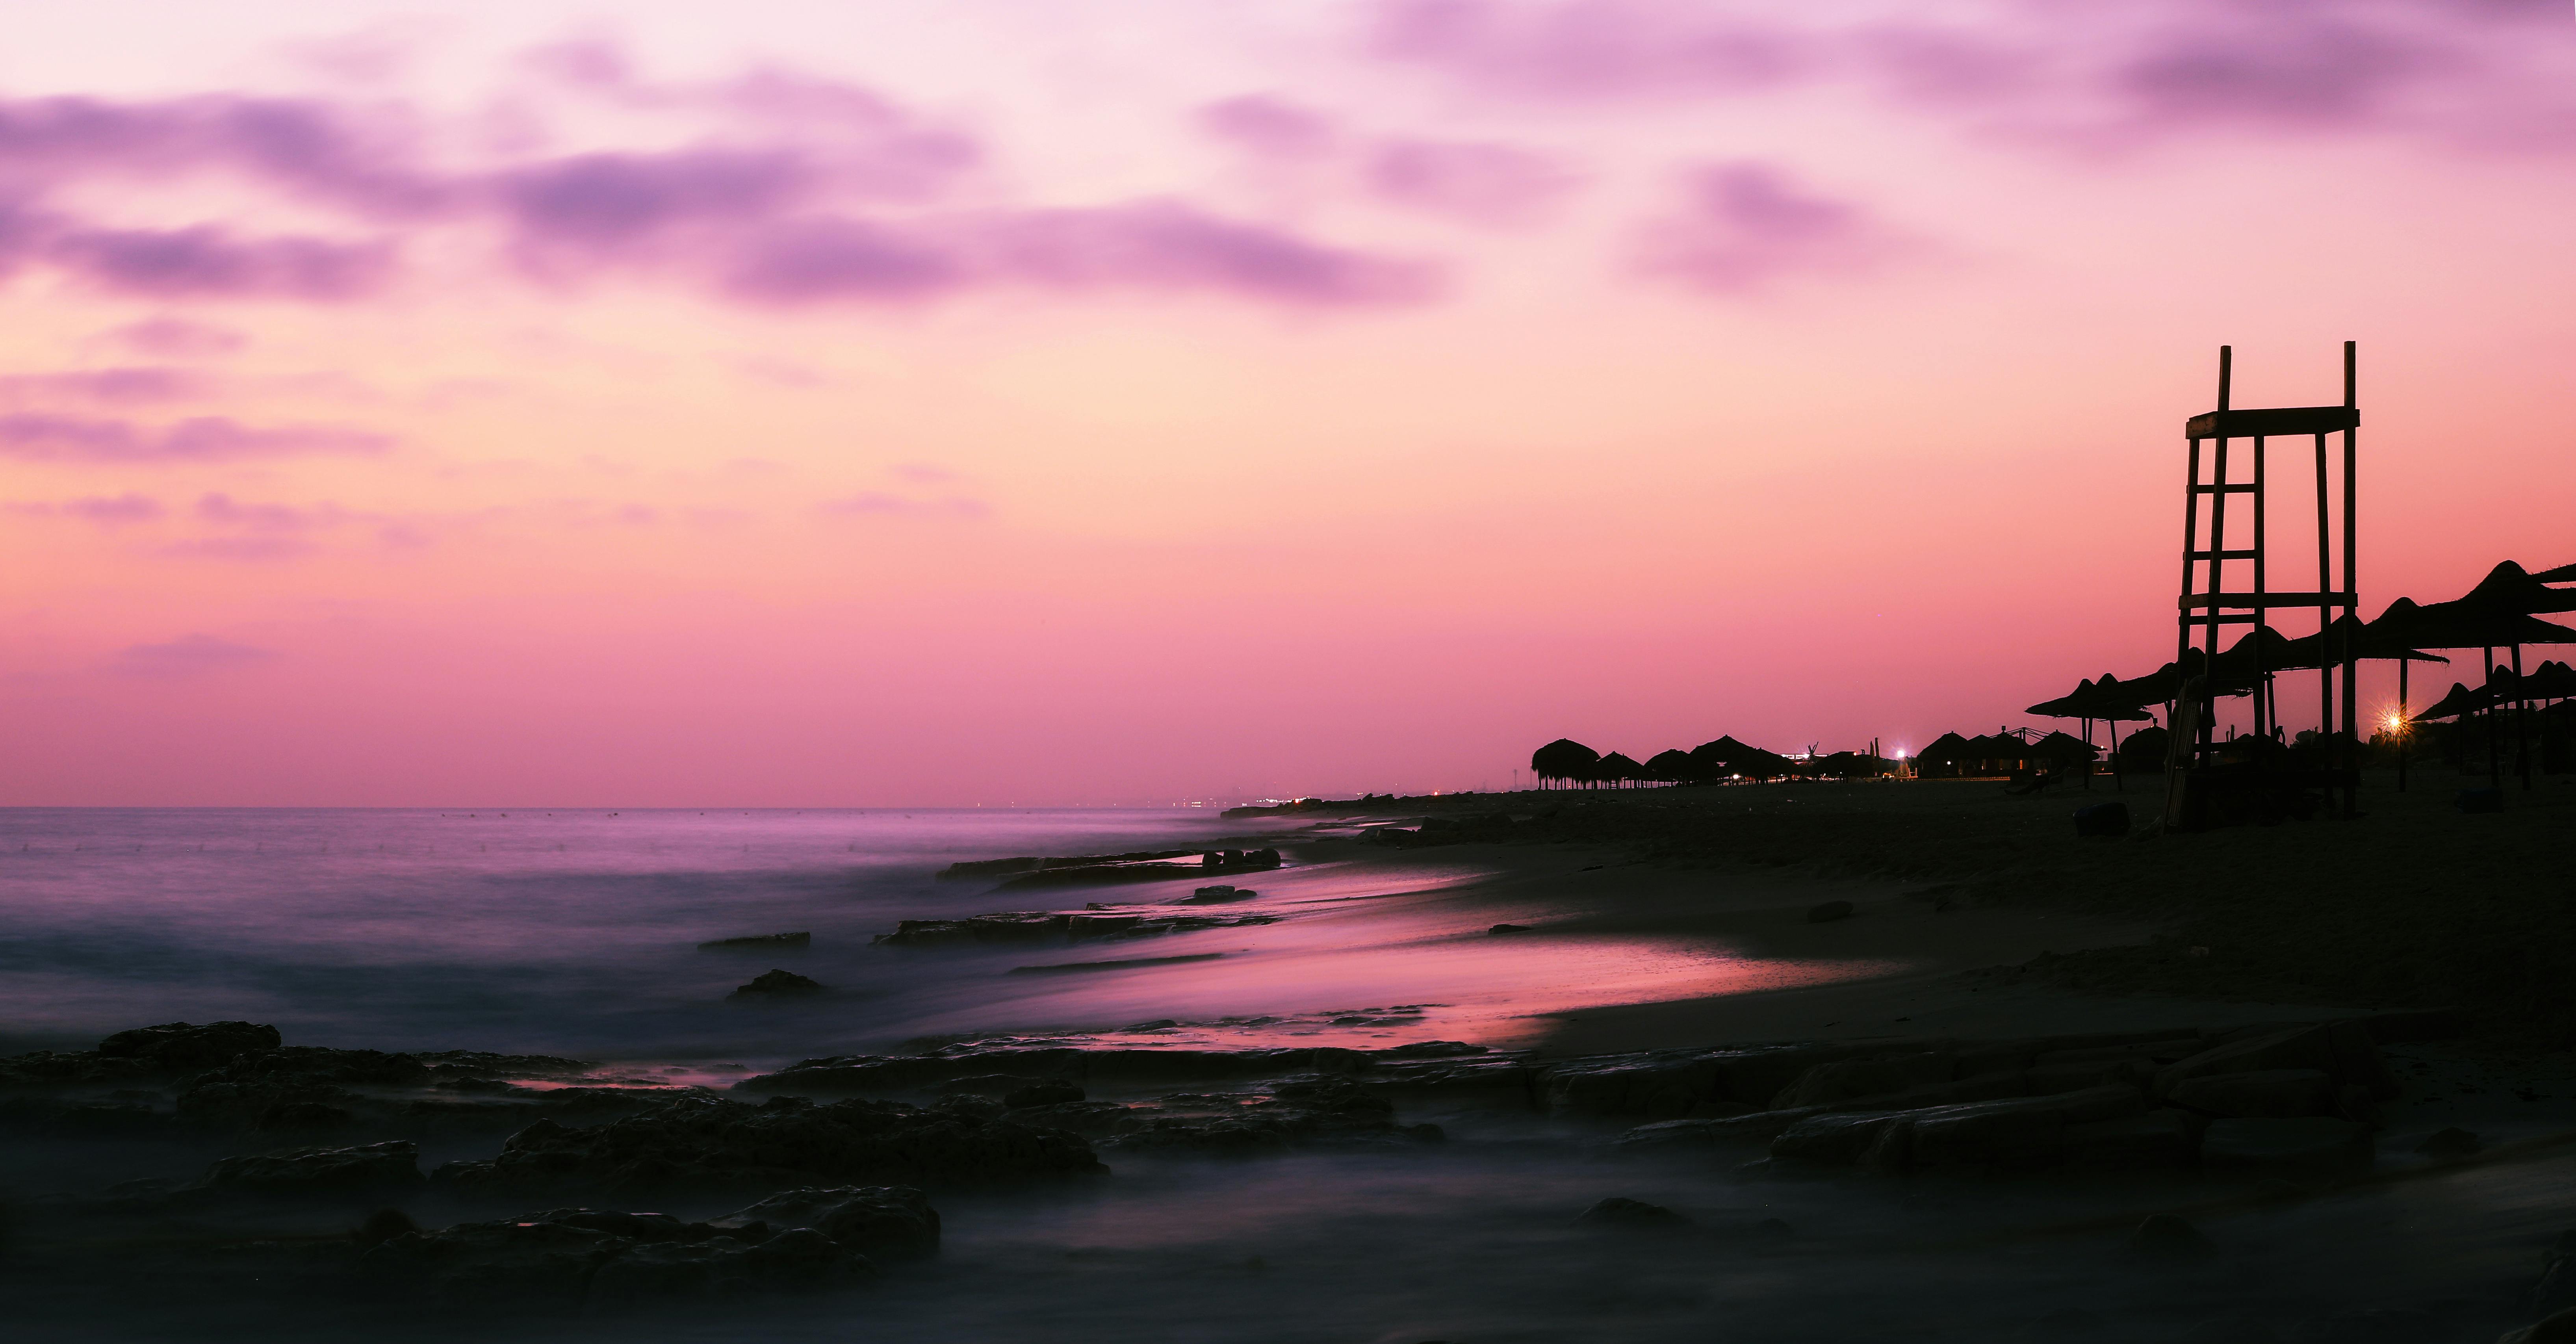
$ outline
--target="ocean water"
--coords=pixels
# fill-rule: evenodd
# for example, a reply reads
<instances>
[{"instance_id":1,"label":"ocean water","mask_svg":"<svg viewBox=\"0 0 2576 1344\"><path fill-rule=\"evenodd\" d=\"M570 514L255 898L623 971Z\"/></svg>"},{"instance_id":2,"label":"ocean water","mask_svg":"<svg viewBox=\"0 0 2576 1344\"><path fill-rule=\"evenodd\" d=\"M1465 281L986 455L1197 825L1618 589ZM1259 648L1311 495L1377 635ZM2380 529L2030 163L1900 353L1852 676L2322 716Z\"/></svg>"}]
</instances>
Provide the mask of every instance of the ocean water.
<instances>
[{"instance_id":1,"label":"ocean water","mask_svg":"<svg viewBox=\"0 0 2576 1344\"><path fill-rule=\"evenodd\" d=\"M1112 1033L1158 1020L1176 1025L1119 1035L1122 1044L1378 1044L1434 1038L1506 1043L1540 1011L1807 982L1872 968L1751 962L1718 947L1631 937L1489 938L1486 925L1512 916L1455 895L1491 872L1474 861L1406 861L1291 844L1289 867L1236 880L1261 896L1208 913L1277 915L1274 925L1077 944L914 949L871 945L900 920L1103 903L1157 905L1188 897L1195 881L997 894L991 882L935 882L932 874L955 859L1191 847L1259 835L1264 826L1188 810L20 810L0 811L0 1048L87 1043L107 1032L150 1022L238 1018L277 1024L290 1042L397 1049L463 1048L539 1052L654 1066L696 1082L815 1054L884 1050L928 1035ZM733 988L775 965L821 981L827 994L788 1002L731 999ZM700 952L704 940L787 931L811 932L810 950ZM1032 967L1184 956L1197 960L1038 975Z\"/></svg>"}]
</instances>

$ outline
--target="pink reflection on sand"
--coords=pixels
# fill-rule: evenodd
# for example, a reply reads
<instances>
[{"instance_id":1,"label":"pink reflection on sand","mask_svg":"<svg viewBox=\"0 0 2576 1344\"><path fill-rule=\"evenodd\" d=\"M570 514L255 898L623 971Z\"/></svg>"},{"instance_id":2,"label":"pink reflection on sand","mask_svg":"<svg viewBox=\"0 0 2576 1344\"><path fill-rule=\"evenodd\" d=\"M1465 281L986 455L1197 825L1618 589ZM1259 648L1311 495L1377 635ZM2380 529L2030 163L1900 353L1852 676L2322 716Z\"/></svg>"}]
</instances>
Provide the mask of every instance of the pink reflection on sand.
<instances>
[{"instance_id":1,"label":"pink reflection on sand","mask_svg":"<svg viewBox=\"0 0 2576 1344\"><path fill-rule=\"evenodd\" d=\"M1279 914L1278 924L1029 950L1001 974L979 966L970 1004L940 1010L915 1023L923 1034L1106 1034L1123 1047L1345 1043L1363 1047L1438 1037L1501 1047L1537 1033L1531 1016L1602 1006L1780 989L1894 973L1902 964L1875 960L1789 961L1749 957L1711 939L1612 933L1489 933L1495 910L1456 891L1493 875L1492 868L1411 864L1399 873L1377 865L1329 863L1254 875L1258 898L1221 907L1226 912ZM1185 889L1124 892L1114 905L1155 906L1188 893ZM1121 1030L1168 1019L1170 1026Z\"/></svg>"}]
</instances>

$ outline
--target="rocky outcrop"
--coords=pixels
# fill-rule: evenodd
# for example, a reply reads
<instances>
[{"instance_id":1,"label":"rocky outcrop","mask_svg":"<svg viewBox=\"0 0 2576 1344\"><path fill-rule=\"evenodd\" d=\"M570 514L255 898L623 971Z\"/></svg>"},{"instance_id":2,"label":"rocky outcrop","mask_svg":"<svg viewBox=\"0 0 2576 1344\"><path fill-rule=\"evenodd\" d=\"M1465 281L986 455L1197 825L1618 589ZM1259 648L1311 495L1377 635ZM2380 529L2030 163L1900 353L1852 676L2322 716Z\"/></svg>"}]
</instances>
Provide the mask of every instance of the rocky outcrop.
<instances>
[{"instance_id":1,"label":"rocky outcrop","mask_svg":"<svg viewBox=\"0 0 2576 1344\"><path fill-rule=\"evenodd\" d=\"M2376 1048L2383 1035L2403 1039L2426 1027L2424 1014L2398 1014L2386 1033L2374 1019L2256 1026L2220 1032L2176 1031L1994 1042L1920 1041L1742 1051L1669 1052L1566 1062L1535 1071L1547 1106L1560 1113L1674 1116L1627 1132L1618 1145L1630 1151L1769 1140L1773 1161L1800 1165L1854 1165L1889 1173L1947 1166L2007 1170L2060 1166L2171 1167L2196 1163L2215 1169L2342 1172L2369 1162L2369 1117L2377 1102L2400 1091ZM1751 1100L1763 1085L1792 1067L1795 1075L1761 1104Z\"/></svg>"},{"instance_id":2,"label":"rocky outcrop","mask_svg":"<svg viewBox=\"0 0 2576 1344\"><path fill-rule=\"evenodd\" d=\"M430 1174L437 1187L468 1197L511 1200L568 1196L641 1197L763 1191L818 1184L898 1183L919 1186L992 1186L1101 1170L1090 1145L1075 1133L981 1118L953 1110L858 1100L821 1104L795 1097L777 1097L762 1105L689 1097L604 1125L576 1128L543 1119L510 1136L494 1159L448 1163Z\"/></svg>"},{"instance_id":3,"label":"rocky outcrop","mask_svg":"<svg viewBox=\"0 0 2576 1344\"><path fill-rule=\"evenodd\" d=\"M407 1141L391 1141L352 1147L309 1147L217 1160L197 1182L179 1188L177 1194L188 1197L246 1195L288 1198L384 1198L407 1194L423 1184L416 1145Z\"/></svg>"},{"instance_id":4,"label":"rocky outcrop","mask_svg":"<svg viewBox=\"0 0 2576 1344\"><path fill-rule=\"evenodd\" d=\"M1000 1038L952 1045L917 1055L817 1057L735 1083L735 1090L756 1095L826 1096L942 1089L976 1079L989 1092L1005 1077L1027 1083L1054 1080L1145 1085L1318 1074L1364 1077L1375 1086L1411 1090L1504 1092L1517 1098L1528 1091L1532 1074L1523 1056L1458 1042L1425 1041L1379 1050L1315 1047L1232 1050L1086 1048L1044 1038Z\"/></svg>"},{"instance_id":5,"label":"rocky outcrop","mask_svg":"<svg viewBox=\"0 0 2576 1344\"><path fill-rule=\"evenodd\" d=\"M737 988L730 997L773 998L808 997L822 993L825 987L810 978L780 969L771 969Z\"/></svg>"},{"instance_id":6,"label":"rocky outcrop","mask_svg":"<svg viewBox=\"0 0 2576 1344\"><path fill-rule=\"evenodd\" d=\"M811 931L801 931L725 938L697 943L697 949L703 951L751 951L801 949L810 947L812 939Z\"/></svg>"},{"instance_id":7,"label":"rocky outcrop","mask_svg":"<svg viewBox=\"0 0 2576 1344\"><path fill-rule=\"evenodd\" d=\"M1304 1148L1406 1146L1443 1139L1437 1125L1398 1125L1392 1101L1370 1088L1344 1078L1309 1076L1282 1080L1250 1093L1176 1095L1129 1109L1129 1115L1113 1123L1113 1132L1101 1145L1110 1151L1227 1156L1242 1156Z\"/></svg>"},{"instance_id":8,"label":"rocky outcrop","mask_svg":"<svg viewBox=\"0 0 2576 1344\"><path fill-rule=\"evenodd\" d=\"M1097 906L1081 911L1029 911L992 913L962 919L900 920L895 931L874 936L872 944L908 947L1038 943L1107 938L1143 938L1221 928L1256 926L1279 922L1280 916L1264 914L1220 915L1162 915L1147 909L1115 909Z\"/></svg>"},{"instance_id":9,"label":"rocky outcrop","mask_svg":"<svg viewBox=\"0 0 2576 1344\"><path fill-rule=\"evenodd\" d=\"M1013 876L1000 883L996 890L1011 890L1160 881L1191 877L1208 877L1273 870L1281 866L1282 858L1277 849L1204 851L1195 865L1160 862L1108 862L1095 864L1049 865Z\"/></svg>"},{"instance_id":10,"label":"rocky outcrop","mask_svg":"<svg viewBox=\"0 0 2576 1344\"><path fill-rule=\"evenodd\" d=\"M354 1277L372 1291L423 1305L487 1313L609 1314L680 1302L829 1289L860 1281L874 1273L875 1261L916 1258L936 1253L939 1217L917 1189L840 1187L794 1189L709 1222L686 1222L665 1214L573 1208L388 1236L358 1259Z\"/></svg>"}]
</instances>

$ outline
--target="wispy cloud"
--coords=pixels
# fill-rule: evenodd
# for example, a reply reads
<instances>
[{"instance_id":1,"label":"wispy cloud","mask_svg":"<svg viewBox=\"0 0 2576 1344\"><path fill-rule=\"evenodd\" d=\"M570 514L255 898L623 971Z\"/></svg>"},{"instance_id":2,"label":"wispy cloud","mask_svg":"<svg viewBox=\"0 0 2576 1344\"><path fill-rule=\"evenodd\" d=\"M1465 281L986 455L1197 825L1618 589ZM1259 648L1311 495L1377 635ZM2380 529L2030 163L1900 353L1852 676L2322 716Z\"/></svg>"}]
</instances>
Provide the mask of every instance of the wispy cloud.
<instances>
[{"instance_id":1,"label":"wispy cloud","mask_svg":"<svg viewBox=\"0 0 2576 1344\"><path fill-rule=\"evenodd\" d=\"M23 502L0 505L0 510L24 516L63 517L111 527L154 521L166 515L167 511L158 500L135 492L128 492L114 497L87 497L58 502Z\"/></svg>"},{"instance_id":2,"label":"wispy cloud","mask_svg":"<svg viewBox=\"0 0 2576 1344\"><path fill-rule=\"evenodd\" d=\"M232 329L165 315L124 325L107 332L108 336L136 353L163 358L204 358L232 354L248 345L248 337Z\"/></svg>"},{"instance_id":3,"label":"wispy cloud","mask_svg":"<svg viewBox=\"0 0 2576 1344\"><path fill-rule=\"evenodd\" d=\"M1762 162L1743 161L1702 166L1689 174L1681 208L1643 231L1637 261L1643 272L1714 293L1737 296L1759 292L1791 277L1871 272L1913 248L1911 243L1857 204L1817 193L1794 182L1782 168Z\"/></svg>"},{"instance_id":4,"label":"wispy cloud","mask_svg":"<svg viewBox=\"0 0 2576 1344\"><path fill-rule=\"evenodd\" d=\"M121 675L160 679L186 678L258 665L279 656L273 651L197 632L163 643L136 644L117 651L109 660L109 669Z\"/></svg>"},{"instance_id":5,"label":"wispy cloud","mask_svg":"<svg viewBox=\"0 0 2576 1344\"><path fill-rule=\"evenodd\" d=\"M828 501L818 506L818 511L826 516L845 518L885 517L977 519L986 516L991 510L983 501L961 496L930 498L909 497L885 492L865 491L844 498Z\"/></svg>"},{"instance_id":6,"label":"wispy cloud","mask_svg":"<svg viewBox=\"0 0 2576 1344\"><path fill-rule=\"evenodd\" d=\"M211 386L206 378L188 369L161 367L121 367L0 377L0 400L78 400L114 405L144 405L190 399L204 395Z\"/></svg>"},{"instance_id":7,"label":"wispy cloud","mask_svg":"<svg viewBox=\"0 0 2576 1344\"><path fill-rule=\"evenodd\" d=\"M89 418L32 412L0 416L0 454L23 459L101 463L166 464L304 455L373 454L387 450L393 441L384 435L341 427L308 425L253 427L223 416L192 417L162 427L122 419Z\"/></svg>"},{"instance_id":8,"label":"wispy cloud","mask_svg":"<svg viewBox=\"0 0 2576 1344\"><path fill-rule=\"evenodd\" d=\"M97 288L170 301L275 300L334 303L374 296L404 281L413 240L437 235L442 255L463 255L496 238L488 269L557 286L627 277L675 281L716 297L757 305L916 303L996 289L1197 293L1265 303L1353 307L1421 301L1437 291L1430 262L1373 254L1175 198L1064 205L1006 202L990 183L962 193L987 158L986 146L863 87L767 69L712 83L657 83L639 78L615 47L578 43L545 50L524 67L549 88L659 116L678 130L647 148L600 146L559 153L493 152L467 163L428 148L474 142L461 127L388 103L209 95L158 100L67 98L0 100L0 163L14 191L0 226L0 263L48 268ZM129 185L183 175L217 177L309 216L337 216L340 229L276 234L244 215L155 230L112 226L84 216L100 185ZM191 341L167 327L131 338L172 350Z\"/></svg>"}]
</instances>

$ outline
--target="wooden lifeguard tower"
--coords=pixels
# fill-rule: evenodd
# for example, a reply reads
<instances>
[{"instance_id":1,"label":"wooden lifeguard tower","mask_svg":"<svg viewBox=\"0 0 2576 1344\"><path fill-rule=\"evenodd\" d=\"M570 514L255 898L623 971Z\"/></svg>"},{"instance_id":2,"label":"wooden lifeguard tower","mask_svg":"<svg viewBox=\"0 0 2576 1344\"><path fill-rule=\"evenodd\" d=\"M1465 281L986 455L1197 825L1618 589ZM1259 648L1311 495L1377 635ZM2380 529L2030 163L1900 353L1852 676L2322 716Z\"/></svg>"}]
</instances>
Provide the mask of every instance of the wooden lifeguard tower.
<instances>
[{"instance_id":1,"label":"wooden lifeguard tower","mask_svg":"<svg viewBox=\"0 0 2576 1344\"><path fill-rule=\"evenodd\" d=\"M2321 788L2340 795L2344 816L2357 812L2357 654L2351 634L2358 629L2356 345L2344 342L2342 404L2251 409L2232 406L2232 347L2220 347L2215 410L2190 417L2184 428L2189 447L2181 592L2178 604L2177 665L2188 667L2197 651L2199 672L2177 693L2167 816L2190 824L2223 798L2271 799ZM2273 439L2312 439L2317 572L2314 589L2278 592L2270 587L2267 520ZM2278 749L2278 710L2268 655L2286 642L2270 627L2269 614L2284 608L2316 611L2318 655L2302 662L2319 667L2318 739L2326 754L2295 765ZM2220 743L2214 732L2215 704L2220 695L2251 694L2258 750ZM2223 651L2222 628L2233 625L2251 626L2250 637ZM2330 454L2329 438L2341 434L2340 470ZM2340 583L2333 551L2340 540Z\"/></svg>"}]
</instances>

